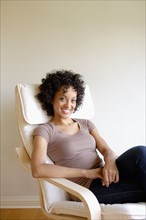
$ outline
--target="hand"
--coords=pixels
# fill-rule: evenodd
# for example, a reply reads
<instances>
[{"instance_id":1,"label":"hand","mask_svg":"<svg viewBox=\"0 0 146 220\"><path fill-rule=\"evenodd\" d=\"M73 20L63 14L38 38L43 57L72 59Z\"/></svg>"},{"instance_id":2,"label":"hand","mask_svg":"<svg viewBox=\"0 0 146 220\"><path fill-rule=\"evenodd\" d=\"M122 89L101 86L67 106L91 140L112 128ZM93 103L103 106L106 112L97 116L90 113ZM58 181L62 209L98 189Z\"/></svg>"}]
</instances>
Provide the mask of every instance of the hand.
<instances>
[{"instance_id":1,"label":"hand","mask_svg":"<svg viewBox=\"0 0 146 220\"><path fill-rule=\"evenodd\" d=\"M104 168L101 167L99 168L97 168L88 170L84 170L85 178L95 179L98 178L103 179L103 175L102 170Z\"/></svg>"},{"instance_id":2,"label":"hand","mask_svg":"<svg viewBox=\"0 0 146 220\"><path fill-rule=\"evenodd\" d=\"M115 162L112 161L112 162L105 163L105 167L104 165L102 172L103 177L102 184L104 186L109 187L110 184L114 182L115 183L117 183L119 180L119 173L116 165Z\"/></svg>"}]
</instances>

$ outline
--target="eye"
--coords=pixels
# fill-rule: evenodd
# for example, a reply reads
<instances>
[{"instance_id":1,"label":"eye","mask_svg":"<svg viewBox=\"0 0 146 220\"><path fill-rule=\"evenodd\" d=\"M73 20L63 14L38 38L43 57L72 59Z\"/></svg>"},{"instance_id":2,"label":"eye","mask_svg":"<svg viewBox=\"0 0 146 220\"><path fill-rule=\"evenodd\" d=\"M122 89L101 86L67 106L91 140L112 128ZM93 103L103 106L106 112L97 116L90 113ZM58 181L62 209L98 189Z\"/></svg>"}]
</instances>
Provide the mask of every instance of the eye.
<instances>
[{"instance_id":1,"label":"eye","mask_svg":"<svg viewBox=\"0 0 146 220\"><path fill-rule=\"evenodd\" d=\"M64 96L62 96L58 99L61 101L65 101L66 100Z\"/></svg>"},{"instance_id":2,"label":"eye","mask_svg":"<svg viewBox=\"0 0 146 220\"><path fill-rule=\"evenodd\" d=\"M71 102L74 104L76 104L76 99L72 99Z\"/></svg>"}]
</instances>

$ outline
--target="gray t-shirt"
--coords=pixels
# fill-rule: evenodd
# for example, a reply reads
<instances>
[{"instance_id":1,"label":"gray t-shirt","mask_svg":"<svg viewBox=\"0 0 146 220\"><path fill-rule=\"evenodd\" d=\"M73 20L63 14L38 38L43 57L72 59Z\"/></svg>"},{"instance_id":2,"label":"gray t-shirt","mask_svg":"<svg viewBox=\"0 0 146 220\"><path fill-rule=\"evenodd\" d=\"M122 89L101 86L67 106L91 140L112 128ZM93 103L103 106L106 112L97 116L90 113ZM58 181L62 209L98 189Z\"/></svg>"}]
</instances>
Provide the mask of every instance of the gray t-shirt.
<instances>
[{"instance_id":1,"label":"gray t-shirt","mask_svg":"<svg viewBox=\"0 0 146 220\"><path fill-rule=\"evenodd\" d=\"M96 168L102 166L102 161L98 154L97 155L96 147L96 143L93 137L90 133L95 127L93 123L89 120L83 119L72 119L77 122L79 126L79 132L73 135L67 134L57 130L50 122L40 125L35 131L34 136L40 136L44 138L48 143L47 152L48 155L55 164L61 166L77 168L86 169ZM84 177L81 177L77 178L71 178L70 180L88 188L89 188L90 185L92 181L92 179L82 178Z\"/></svg>"}]
</instances>

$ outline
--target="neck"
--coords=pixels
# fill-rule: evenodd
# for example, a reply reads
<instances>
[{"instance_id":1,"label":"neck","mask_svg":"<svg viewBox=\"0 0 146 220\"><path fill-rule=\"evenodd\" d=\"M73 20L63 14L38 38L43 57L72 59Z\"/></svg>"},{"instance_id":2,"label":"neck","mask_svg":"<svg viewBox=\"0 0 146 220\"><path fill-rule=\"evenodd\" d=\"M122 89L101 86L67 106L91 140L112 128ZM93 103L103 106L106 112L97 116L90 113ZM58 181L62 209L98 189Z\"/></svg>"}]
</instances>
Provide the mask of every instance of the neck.
<instances>
[{"instance_id":1,"label":"neck","mask_svg":"<svg viewBox=\"0 0 146 220\"><path fill-rule=\"evenodd\" d=\"M60 119L54 118L52 118L50 122L51 122L56 125L69 125L73 123L73 120L71 118L63 119L58 118Z\"/></svg>"}]
</instances>

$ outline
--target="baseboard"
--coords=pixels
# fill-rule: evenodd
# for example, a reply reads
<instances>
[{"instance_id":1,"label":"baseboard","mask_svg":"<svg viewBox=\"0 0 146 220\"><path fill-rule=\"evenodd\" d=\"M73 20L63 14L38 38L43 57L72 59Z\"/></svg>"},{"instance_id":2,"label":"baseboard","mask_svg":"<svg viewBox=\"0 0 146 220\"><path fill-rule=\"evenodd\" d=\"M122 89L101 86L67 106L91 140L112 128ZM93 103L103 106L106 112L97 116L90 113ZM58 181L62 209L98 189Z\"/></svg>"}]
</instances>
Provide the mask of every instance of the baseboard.
<instances>
[{"instance_id":1,"label":"baseboard","mask_svg":"<svg viewBox=\"0 0 146 220\"><path fill-rule=\"evenodd\" d=\"M1 203L0 208L40 208L40 206L39 197L37 196L17 196L13 197L1 197Z\"/></svg>"}]
</instances>

